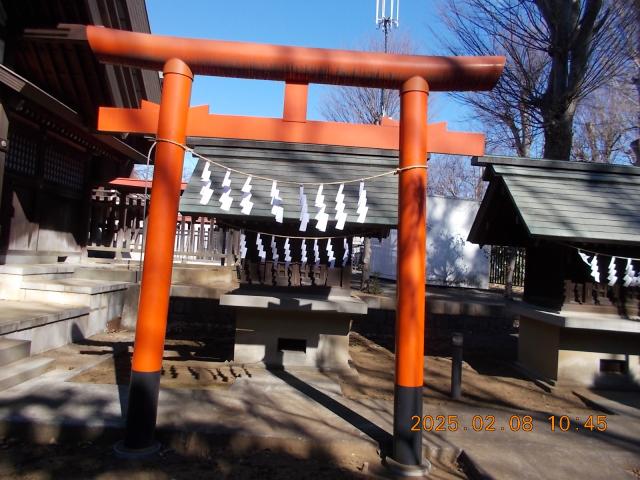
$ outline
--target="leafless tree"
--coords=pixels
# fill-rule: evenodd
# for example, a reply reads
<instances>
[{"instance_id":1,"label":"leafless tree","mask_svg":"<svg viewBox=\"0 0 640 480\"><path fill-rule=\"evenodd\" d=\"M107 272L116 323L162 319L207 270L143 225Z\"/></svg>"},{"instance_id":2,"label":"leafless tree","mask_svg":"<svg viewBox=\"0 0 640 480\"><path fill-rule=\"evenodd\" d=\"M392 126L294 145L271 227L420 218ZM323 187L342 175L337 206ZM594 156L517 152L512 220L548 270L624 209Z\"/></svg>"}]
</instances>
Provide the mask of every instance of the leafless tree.
<instances>
[{"instance_id":1,"label":"leafless tree","mask_svg":"<svg viewBox=\"0 0 640 480\"><path fill-rule=\"evenodd\" d=\"M604 163L634 163L634 157L631 146L632 140L637 139L638 127L638 98L631 82L618 82L612 81L610 85L603 87L582 102L578 108L575 121L574 132L573 158L577 160Z\"/></svg>"},{"instance_id":2,"label":"leafless tree","mask_svg":"<svg viewBox=\"0 0 640 480\"><path fill-rule=\"evenodd\" d=\"M462 99L510 136L503 145L521 155L527 155L539 134L543 137L543 154L545 158L570 160L574 118L580 101L603 86L612 78L617 78L628 65L629 58L619 29L629 27L630 18L614 15L613 1L595 0L496 0L489 2L482 0L443 0L441 14L444 21L453 35L453 41L441 38L449 53L460 55L504 54L507 58L507 66L497 86L492 92L482 95L463 95Z\"/></svg>"},{"instance_id":3,"label":"leafless tree","mask_svg":"<svg viewBox=\"0 0 640 480\"><path fill-rule=\"evenodd\" d=\"M380 99L383 91L377 88L347 87L331 87L320 107L320 112L325 119L339 122L373 124L380 123ZM388 52L402 54L412 54L416 52L416 48L410 37L394 31L389 38ZM383 96L384 110L387 116L398 119L400 111L400 98L397 90L385 89ZM362 49L366 51L384 51L384 44L382 36L377 36L369 39Z\"/></svg>"},{"instance_id":4,"label":"leafless tree","mask_svg":"<svg viewBox=\"0 0 640 480\"><path fill-rule=\"evenodd\" d=\"M629 20L622 20L618 28L621 36L625 41L625 45L628 57L631 65L627 73L628 82L635 87L635 104L636 108L635 129L632 135L635 136L629 144L630 149L634 157L634 162L636 166L640 166L640 0L620 0L616 3L618 10L616 18Z\"/></svg>"},{"instance_id":5,"label":"leafless tree","mask_svg":"<svg viewBox=\"0 0 640 480\"><path fill-rule=\"evenodd\" d=\"M428 194L462 199L471 199L480 200L484 193L484 185L481 168L470 165L468 158L459 156L449 155L432 155L429 161L429 171Z\"/></svg>"}]
</instances>

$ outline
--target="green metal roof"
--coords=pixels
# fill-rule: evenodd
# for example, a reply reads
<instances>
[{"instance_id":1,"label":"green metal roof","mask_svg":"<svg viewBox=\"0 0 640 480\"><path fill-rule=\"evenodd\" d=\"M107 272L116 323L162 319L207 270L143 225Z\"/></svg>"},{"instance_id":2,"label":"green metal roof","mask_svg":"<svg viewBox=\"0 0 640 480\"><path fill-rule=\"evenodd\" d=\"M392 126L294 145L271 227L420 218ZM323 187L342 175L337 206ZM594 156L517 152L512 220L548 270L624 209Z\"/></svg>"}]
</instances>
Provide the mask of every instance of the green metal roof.
<instances>
[{"instance_id":1,"label":"green metal roof","mask_svg":"<svg viewBox=\"0 0 640 480\"><path fill-rule=\"evenodd\" d=\"M631 244L640 244L640 168L628 166L486 156L474 159L473 164L486 167L484 179L491 183L476 217L469 236L469 241L482 244L493 244L504 243L505 231L523 227L528 238L548 238L577 242Z\"/></svg>"},{"instance_id":2,"label":"green metal roof","mask_svg":"<svg viewBox=\"0 0 640 480\"><path fill-rule=\"evenodd\" d=\"M254 178L261 176L283 181L310 182L331 182L362 178L393 170L398 167L398 151L387 150L273 142L191 138L187 142L196 152L228 167L252 174L251 200L254 204L250 215L242 215L240 203L242 196L241 189L246 179L244 175L231 173L231 194L233 202L229 211L221 210L219 199L222 192L221 184L227 169L211 165L211 188L215 189L210 201L205 205L200 204L200 191L204 183L200 178L206 162L199 160L180 202L180 211L184 214L200 214L211 215L226 222L246 225L248 222L277 225L271 212L271 181ZM398 178L393 174L365 182L368 211L365 224L357 223L356 211L359 194L359 183L344 184L345 211L348 215L344 232L335 230L335 201L339 185L324 185L323 190L329 222L326 235L383 229L395 226L397 222L397 202ZM277 184L283 201L285 226L297 230L300 219L299 186ZM318 210L314 205L318 186L305 186L310 220L305 235L323 235L315 227L314 216Z\"/></svg>"}]
</instances>

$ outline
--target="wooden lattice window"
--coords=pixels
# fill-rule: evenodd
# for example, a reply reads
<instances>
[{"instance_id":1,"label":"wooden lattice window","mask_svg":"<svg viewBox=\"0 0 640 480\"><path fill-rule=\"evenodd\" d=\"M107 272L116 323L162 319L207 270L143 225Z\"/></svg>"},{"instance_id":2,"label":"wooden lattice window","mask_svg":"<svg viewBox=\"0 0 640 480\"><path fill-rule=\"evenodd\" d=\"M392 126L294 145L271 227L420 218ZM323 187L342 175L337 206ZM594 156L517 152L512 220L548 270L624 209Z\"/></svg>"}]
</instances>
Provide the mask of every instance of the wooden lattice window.
<instances>
[{"instance_id":1,"label":"wooden lattice window","mask_svg":"<svg viewBox=\"0 0 640 480\"><path fill-rule=\"evenodd\" d=\"M33 176L36 174L37 158L37 142L35 138L22 131L12 128L9 132L9 146L6 159L6 167L8 171L26 176Z\"/></svg>"},{"instance_id":2,"label":"wooden lattice window","mask_svg":"<svg viewBox=\"0 0 640 480\"><path fill-rule=\"evenodd\" d=\"M44 161L44 179L50 182L64 187L74 191L81 191L84 183L84 163L78 155L61 145L54 143L50 143L45 146Z\"/></svg>"}]
</instances>

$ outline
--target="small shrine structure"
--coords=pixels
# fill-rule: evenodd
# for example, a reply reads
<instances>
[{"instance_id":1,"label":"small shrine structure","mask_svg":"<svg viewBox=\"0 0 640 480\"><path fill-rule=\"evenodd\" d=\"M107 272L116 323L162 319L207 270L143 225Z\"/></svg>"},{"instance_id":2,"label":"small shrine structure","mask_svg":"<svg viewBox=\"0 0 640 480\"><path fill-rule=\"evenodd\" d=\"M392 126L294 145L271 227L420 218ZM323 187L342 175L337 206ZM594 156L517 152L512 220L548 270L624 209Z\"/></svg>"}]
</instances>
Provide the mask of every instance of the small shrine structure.
<instances>
[{"instance_id":1,"label":"small shrine structure","mask_svg":"<svg viewBox=\"0 0 640 480\"><path fill-rule=\"evenodd\" d=\"M473 159L473 165L485 167L484 178L489 185L468 238L476 244L526 247L526 269L523 302L514 302L510 308L520 316L519 363L528 373L552 385L559 384L601 387L637 387L640 383L640 196L640 168L629 166L486 156Z\"/></svg>"},{"instance_id":2,"label":"small shrine structure","mask_svg":"<svg viewBox=\"0 0 640 480\"><path fill-rule=\"evenodd\" d=\"M180 201L179 213L196 217L214 216L220 227L232 231L240 289L221 297L221 304L232 307L236 328L233 360L248 363L263 363L269 366L306 366L349 372L348 337L353 316L367 314L367 304L350 295L352 239L354 235L385 236L397 223L397 176L392 173L397 167L397 150L293 143L205 138L189 138L188 142L201 157ZM272 213L272 178L282 179L276 186L283 210L281 222ZM361 184L366 191L365 215L358 216L361 182L351 180L382 175ZM220 201L226 177L232 202L228 205ZM300 204L301 194L307 198L307 219L303 223ZM323 231L317 230L321 209L329 219ZM202 196L203 185L208 184L215 192L207 199ZM308 183L302 188L287 179ZM344 225L339 225L335 219L344 214ZM210 164L204 159L210 159L223 167ZM253 176L243 175L237 172L249 172Z\"/></svg>"}]
</instances>

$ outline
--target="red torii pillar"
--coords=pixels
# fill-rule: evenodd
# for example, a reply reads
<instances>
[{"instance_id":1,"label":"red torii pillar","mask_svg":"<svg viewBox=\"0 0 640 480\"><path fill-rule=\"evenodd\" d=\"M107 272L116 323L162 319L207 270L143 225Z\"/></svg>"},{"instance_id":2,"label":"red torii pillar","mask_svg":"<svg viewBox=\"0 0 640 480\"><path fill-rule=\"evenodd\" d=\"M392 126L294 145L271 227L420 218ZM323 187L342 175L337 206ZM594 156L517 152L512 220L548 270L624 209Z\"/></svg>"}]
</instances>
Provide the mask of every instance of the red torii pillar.
<instances>
[{"instance_id":1,"label":"red torii pillar","mask_svg":"<svg viewBox=\"0 0 640 480\"><path fill-rule=\"evenodd\" d=\"M439 145L439 153L483 154L478 135L449 133L439 124L437 135L430 135L426 122L428 91L490 90L497 81L504 66L505 57L430 57L344 51L177 38L121 31L98 27L65 25L54 35L57 40L66 37L76 42L85 41L101 61L164 71L165 81L160 108L145 101L140 110L101 109L99 130L155 133L159 142L156 153L151 208L148 223L148 237L135 342L124 448L133 453L153 450L160 374L164 345L173 255L173 241L180 188L183 151L176 143L184 144L185 136L193 135L400 149L400 167L426 165L427 142ZM411 416L422 416L425 302L426 212L426 168L401 170L399 182L398 243L398 303L396 321L396 362L393 447L392 460L403 467L420 467L422 463L422 433L411 431ZM287 102L287 97L306 98L307 83L321 83L399 89L401 96L401 124L388 121L379 126L306 121L300 109ZM199 107L189 110L189 97L193 73L198 74L287 81L284 119L266 119L209 115ZM47 33L31 31L29 36L46 38Z\"/></svg>"},{"instance_id":2,"label":"red torii pillar","mask_svg":"<svg viewBox=\"0 0 640 480\"><path fill-rule=\"evenodd\" d=\"M163 67L163 86L157 125L157 137L176 143L162 142L157 143L153 179L153 200L150 204L145 254L134 346L127 413L127 426L124 447L139 452L156 451L157 444L154 440L160 379L164 348L170 293L176 223L178 213L184 154L184 150L179 145L185 143L193 73L183 61L170 58Z\"/></svg>"},{"instance_id":3,"label":"red torii pillar","mask_svg":"<svg viewBox=\"0 0 640 480\"><path fill-rule=\"evenodd\" d=\"M407 422L413 415L422 418L422 399L424 356L426 239L426 197L427 169L417 168L401 171L399 181L397 257L397 297L395 343L396 373L395 377L394 402L393 445L392 459L399 464L413 466L422 464L422 432L416 432L407 427ZM401 100L399 168L424 164L427 154L427 106L428 84L422 77L413 77L402 84L400 91Z\"/></svg>"}]
</instances>

